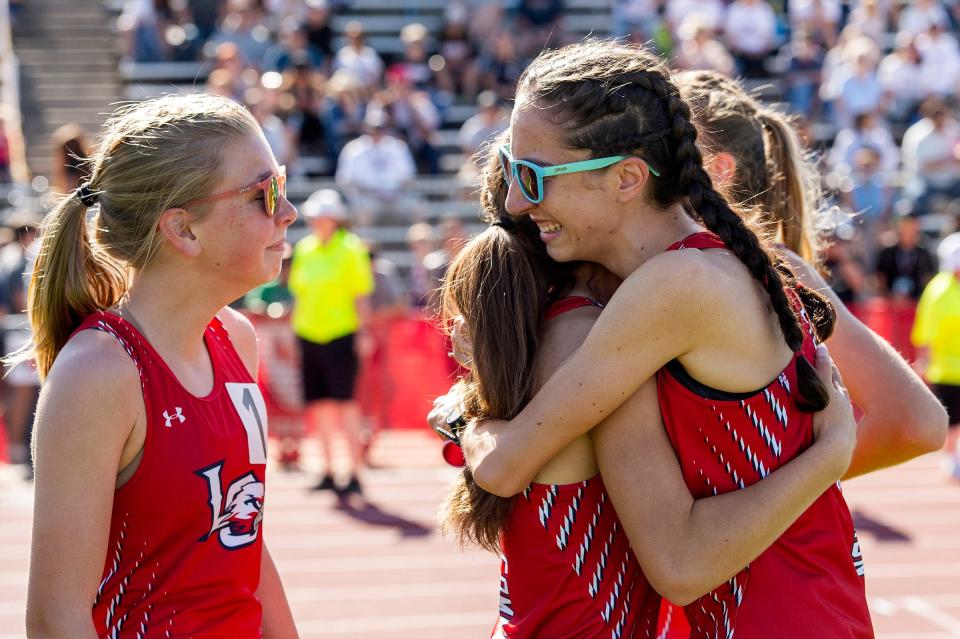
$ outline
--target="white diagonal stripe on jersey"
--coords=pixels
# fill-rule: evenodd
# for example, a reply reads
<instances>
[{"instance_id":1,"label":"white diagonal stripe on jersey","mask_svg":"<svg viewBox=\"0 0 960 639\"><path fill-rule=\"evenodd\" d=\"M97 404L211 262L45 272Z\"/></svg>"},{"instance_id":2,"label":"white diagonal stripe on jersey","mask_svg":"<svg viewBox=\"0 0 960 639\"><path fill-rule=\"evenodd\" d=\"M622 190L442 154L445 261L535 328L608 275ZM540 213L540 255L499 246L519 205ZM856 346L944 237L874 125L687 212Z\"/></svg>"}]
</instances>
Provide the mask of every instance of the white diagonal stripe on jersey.
<instances>
[{"instance_id":1,"label":"white diagonal stripe on jersey","mask_svg":"<svg viewBox=\"0 0 960 639\"><path fill-rule=\"evenodd\" d=\"M563 519L560 529L556 538L558 547L561 551L565 550L573 524L580 506L584 490L584 486L582 484L577 493L573 498L566 514Z\"/></svg>"},{"instance_id":2,"label":"white diagonal stripe on jersey","mask_svg":"<svg viewBox=\"0 0 960 639\"><path fill-rule=\"evenodd\" d=\"M581 575L586 556L592 545L596 528L599 522L605 500L605 495L601 493L601 498L597 503L596 509L584 535L574 561L573 567L577 575Z\"/></svg>"},{"instance_id":3,"label":"white diagonal stripe on jersey","mask_svg":"<svg viewBox=\"0 0 960 639\"><path fill-rule=\"evenodd\" d=\"M545 492L544 498L538 510L540 521L545 530L549 528L549 520L556 497L558 493L558 489L556 485L550 485Z\"/></svg>"},{"instance_id":4,"label":"white diagonal stripe on jersey","mask_svg":"<svg viewBox=\"0 0 960 639\"><path fill-rule=\"evenodd\" d=\"M595 598L599 591L603 578L603 574L607 564L611 547L614 539L616 528L615 524L610 532L599 557L596 565L591 582L588 589L591 598Z\"/></svg>"},{"instance_id":5,"label":"white diagonal stripe on jersey","mask_svg":"<svg viewBox=\"0 0 960 639\"><path fill-rule=\"evenodd\" d=\"M782 425L784 430L787 430L788 426L788 416L787 409L782 405L774 394L767 387L763 392L772 411L778 420Z\"/></svg>"},{"instance_id":6,"label":"white diagonal stripe on jersey","mask_svg":"<svg viewBox=\"0 0 960 639\"><path fill-rule=\"evenodd\" d=\"M781 442L771 433L762 420L756 413L749 404L744 406L745 412L755 427L770 449L777 458L781 457L782 447Z\"/></svg>"}]
</instances>

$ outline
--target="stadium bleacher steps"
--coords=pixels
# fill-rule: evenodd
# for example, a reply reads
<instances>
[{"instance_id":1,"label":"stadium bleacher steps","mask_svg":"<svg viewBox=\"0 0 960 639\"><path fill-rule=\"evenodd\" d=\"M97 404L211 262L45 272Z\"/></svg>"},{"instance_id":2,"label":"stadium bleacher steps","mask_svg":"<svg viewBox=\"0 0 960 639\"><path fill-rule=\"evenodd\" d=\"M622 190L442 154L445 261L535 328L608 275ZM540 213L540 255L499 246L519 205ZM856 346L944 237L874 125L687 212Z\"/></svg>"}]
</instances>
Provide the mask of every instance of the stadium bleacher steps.
<instances>
[{"instance_id":1,"label":"stadium bleacher steps","mask_svg":"<svg viewBox=\"0 0 960 639\"><path fill-rule=\"evenodd\" d=\"M116 71L117 67L115 40L111 17L104 11L102 0L31 0L24 4L13 30L14 48L20 60L21 104L29 165L33 174L48 175L50 156L49 135L64 123L75 122L94 134L115 102L120 99L121 90Z\"/></svg>"}]
</instances>

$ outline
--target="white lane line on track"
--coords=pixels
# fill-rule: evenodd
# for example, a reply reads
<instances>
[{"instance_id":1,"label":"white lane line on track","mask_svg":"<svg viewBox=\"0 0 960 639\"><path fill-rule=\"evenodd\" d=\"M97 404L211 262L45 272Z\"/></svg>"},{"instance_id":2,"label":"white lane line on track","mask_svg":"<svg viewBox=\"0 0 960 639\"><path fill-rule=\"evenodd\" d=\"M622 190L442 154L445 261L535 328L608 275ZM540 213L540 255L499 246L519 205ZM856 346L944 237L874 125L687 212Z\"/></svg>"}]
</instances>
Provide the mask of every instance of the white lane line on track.
<instances>
[{"instance_id":1,"label":"white lane line on track","mask_svg":"<svg viewBox=\"0 0 960 639\"><path fill-rule=\"evenodd\" d=\"M959 619L935 606L925 599L920 597L910 596L903 599L903 604L904 609L924 619L950 633L951 636L960 638L960 619Z\"/></svg>"}]
</instances>

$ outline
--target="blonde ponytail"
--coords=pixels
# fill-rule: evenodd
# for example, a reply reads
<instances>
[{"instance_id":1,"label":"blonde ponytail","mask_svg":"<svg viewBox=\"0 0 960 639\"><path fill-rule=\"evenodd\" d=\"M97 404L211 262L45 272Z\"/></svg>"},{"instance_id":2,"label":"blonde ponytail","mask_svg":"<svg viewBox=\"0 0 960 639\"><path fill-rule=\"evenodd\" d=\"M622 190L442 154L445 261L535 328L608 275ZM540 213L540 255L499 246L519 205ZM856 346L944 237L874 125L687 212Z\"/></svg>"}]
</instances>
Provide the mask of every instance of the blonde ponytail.
<instances>
[{"instance_id":1,"label":"blonde ponytail","mask_svg":"<svg viewBox=\"0 0 960 639\"><path fill-rule=\"evenodd\" d=\"M242 105L221 96L195 94L167 96L119 108L104 126L100 144L89 161L89 183L62 198L42 225L41 246L28 292L28 312L34 343L32 348L8 358L8 364L34 357L42 381L74 330L89 315L117 304L125 296L132 271L147 268L158 253L163 241L157 230L160 215L166 210L206 196L219 179L224 149L231 142L261 134L258 123ZM96 215L88 220L88 205L96 203ZM190 213L201 219L205 211L201 206Z\"/></svg>"}]
</instances>

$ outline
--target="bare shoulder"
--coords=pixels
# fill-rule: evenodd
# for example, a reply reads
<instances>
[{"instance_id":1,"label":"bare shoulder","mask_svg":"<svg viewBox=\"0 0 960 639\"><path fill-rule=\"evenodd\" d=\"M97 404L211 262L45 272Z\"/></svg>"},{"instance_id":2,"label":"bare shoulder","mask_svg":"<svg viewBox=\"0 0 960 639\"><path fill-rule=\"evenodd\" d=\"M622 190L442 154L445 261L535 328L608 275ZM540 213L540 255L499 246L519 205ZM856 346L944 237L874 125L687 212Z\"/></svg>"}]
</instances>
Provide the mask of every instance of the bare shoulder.
<instances>
[{"instance_id":1,"label":"bare shoulder","mask_svg":"<svg viewBox=\"0 0 960 639\"><path fill-rule=\"evenodd\" d=\"M224 307L217 315L223 324L230 337L233 344L251 375L255 377L258 367L258 349L256 332L250 320L239 312L229 307Z\"/></svg>"},{"instance_id":2,"label":"bare shoulder","mask_svg":"<svg viewBox=\"0 0 960 639\"><path fill-rule=\"evenodd\" d=\"M788 248L784 247L777 252L780 256L789 266L797 278L807 287L819 290L827 287L827 284L814 267Z\"/></svg>"},{"instance_id":3,"label":"bare shoulder","mask_svg":"<svg viewBox=\"0 0 960 639\"><path fill-rule=\"evenodd\" d=\"M100 330L85 330L73 337L59 353L46 378L38 408L38 424L43 428L71 427L78 422L84 424L85 428L108 430L115 435L118 428L123 432L123 442L132 427L142 404L141 382L137 366L114 336Z\"/></svg>"},{"instance_id":4,"label":"bare shoulder","mask_svg":"<svg viewBox=\"0 0 960 639\"><path fill-rule=\"evenodd\" d=\"M543 334L537 364L541 379L547 379L583 342L601 313L601 309L593 306L586 306L565 312L546 323Z\"/></svg>"},{"instance_id":5,"label":"bare shoulder","mask_svg":"<svg viewBox=\"0 0 960 639\"><path fill-rule=\"evenodd\" d=\"M626 278L611 300L611 306L616 304L618 311L644 308L673 314L678 318L684 313L697 310L698 302L715 304L723 300L729 291L730 275L727 268L718 264L716 260L728 258L708 255L702 250L689 250L666 251L651 258Z\"/></svg>"}]
</instances>

